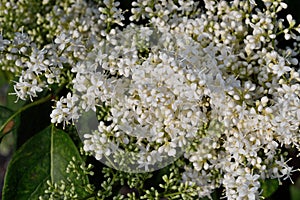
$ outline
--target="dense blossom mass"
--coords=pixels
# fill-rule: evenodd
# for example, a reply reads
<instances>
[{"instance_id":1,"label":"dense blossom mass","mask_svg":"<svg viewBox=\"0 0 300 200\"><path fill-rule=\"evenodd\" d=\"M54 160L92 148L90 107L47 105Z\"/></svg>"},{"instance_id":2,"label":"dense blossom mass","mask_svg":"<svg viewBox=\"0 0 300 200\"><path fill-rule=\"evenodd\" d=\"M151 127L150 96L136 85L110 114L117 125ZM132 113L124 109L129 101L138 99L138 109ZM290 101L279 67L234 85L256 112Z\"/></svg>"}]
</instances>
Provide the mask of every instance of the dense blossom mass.
<instances>
[{"instance_id":1,"label":"dense blossom mass","mask_svg":"<svg viewBox=\"0 0 300 200\"><path fill-rule=\"evenodd\" d=\"M105 0L101 3L95 4L75 0L64 2L48 11L47 18L36 19L50 30L46 39L49 43L38 46L34 41L41 41L33 29L28 31L21 29L15 35L9 34L3 29L0 36L1 66L3 70L8 70L18 74L18 79L14 84L15 93L20 100L33 99L43 91L55 92L56 102L51 115L51 122L55 124L61 123L65 126L71 123L80 124L81 130L86 130L88 112L96 113L98 120L94 129L80 133L84 143L84 150L111 167L132 172L150 171L160 168L180 157L186 158L182 181L190 185L197 184L198 188L198 198L208 196L217 188L224 187L224 195L229 199L258 199L261 192L261 181L271 178L281 180L289 178L294 169L288 165L288 157L282 149L295 148L299 150L300 100L298 61L300 42L299 28L291 15L284 16L280 13L288 6L280 0L262 0L259 4L252 0L239 0L225 1L205 0L201 3L192 1L161 0L154 3L150 0L133 0L131 12L122 10L119 1ZM8 10L13 9L14 3L0 4L0 6ZM68 92L66 96L60 96L61 88L67 88ZM49 2L43 1L46 8Z\"/></svg>"}]
</instances>

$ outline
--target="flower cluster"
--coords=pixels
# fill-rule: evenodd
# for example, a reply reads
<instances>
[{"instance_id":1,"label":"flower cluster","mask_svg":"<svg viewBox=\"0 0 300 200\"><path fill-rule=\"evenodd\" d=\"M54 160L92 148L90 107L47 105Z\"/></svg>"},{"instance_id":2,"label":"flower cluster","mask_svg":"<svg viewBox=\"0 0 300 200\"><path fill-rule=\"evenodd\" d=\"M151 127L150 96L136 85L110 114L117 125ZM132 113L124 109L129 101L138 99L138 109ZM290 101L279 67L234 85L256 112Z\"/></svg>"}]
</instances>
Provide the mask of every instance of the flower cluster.
<instances>
[{"instance_id":1,"label":"flower cluster","mask_svg":"<svg viewBox=\"0 0 300 200\"><path fill-rule=\"evenodd\" d=\"M55 182L52 180L48 180L46 181L47 185L47 189L44 191L44 195L40 196L39 195L39 200L50 199L48 200L63 199L65 200L70 199L77 199L80 194L80 192L83 193L90 194L94 191L94 187L90 184L88 182L82 175L88 174L92 176L94 174L91 170L92 166L91 165L85 166L85 163L78 162L74 156L73 156L71 160L66 167L66 171L70 176L65 180L55 180ZM82 184L80 185L74 184L71 179L70 177L76 177L76 181L77 179Z\"/></svg>"},{"instance_id":2,"label":"flower cluster","mask_svg":"<svg viewBox=\"0 0 300 200\"><path fill-rule=\"evenodd\" d=\"M201 4L191 1L160 1L140 0L132 2L131 15L126 22L120 3L112 0L104 0L102 4L92 5L80 1L54 6L48 15L48 22L42 22L50 27L53 19L57 27L47 34L47 38L53 37L53 42L42 46L36 44L24 33L18 33L9 39L0 38L1 65L5 69L19 72L19 78L14 85L16 95L21 99L36 97L40 91L56 91L66 87L70 92L66 96L58 96L51 115L52 123L75 123L83 140L84 150L114 168L132 172L151 171L165 166L181 156L186 159L182 181L191 187L197 185L199 197L210 196L213 190L223 185L227 199L257 199L261 193L260 181L272 178L282 179L289 178L294 169L287 164L287 158L280 147L299 149L300 101L300 90L298 65L300 30L291 15L281 17L280 12L288 6L280 0L263 0L259 6L254 0L243 1L239 0L225 1L206 0ZM91 112L96 113L96 120L89 120L86 113ZM91 128L88 122L95 122Z\"/></svg>"}]
</instances>

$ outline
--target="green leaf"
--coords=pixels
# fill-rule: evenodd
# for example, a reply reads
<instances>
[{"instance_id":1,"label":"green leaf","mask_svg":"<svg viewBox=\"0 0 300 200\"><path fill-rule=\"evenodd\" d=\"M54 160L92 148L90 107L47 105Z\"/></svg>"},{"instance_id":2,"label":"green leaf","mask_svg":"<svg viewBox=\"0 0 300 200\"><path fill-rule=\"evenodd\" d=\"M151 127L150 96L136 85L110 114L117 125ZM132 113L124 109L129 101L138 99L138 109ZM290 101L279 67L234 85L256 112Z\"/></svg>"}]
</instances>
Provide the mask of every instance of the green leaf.
<instances>
[{"instance_id":1,"label":"green leaf","mask_svg":"<svg viewBox=\"0 0 300 200\"><path fill-rule=\"evenodd\" d=\"M11 110L6 107L2 106L0 106L0 127L13 113Z\"/></svg>"},{"instance_id":2,"label":"green leaf","mask_svg":"<svg viewBox=\"0 0 300 200\"><path fill-rule=\"evenodd\" d=\"M27 141L14 155L9 165L5 180L3 192L3 200L9 200L16 199L20 200L37 199L44 194L45 189L47 189L47 180L50 180L53 184L62 180L66 182L71 180L74 185L82 185L82 182L88 183L88 177L82 173L82 178L78 180L74 177L70 176L70 174L66 173L66 168L73 156L78 161L83 161L76 147L68 134L61 130L57 129L53 126L50 126L45 129ZM85 195L86 193L82 187L75 187L77 194Z\"/></svg>"},{"instance_id":3,"label":"green leaf","mask_svg":"<svg viewBox=\"0 0 300 200\"><path fill-rule=\"evenodd\" d=\"M279 183L277 179L267 179L261 182L261 187L263 191L262 194L263 197L267 198L269 197L278 189Z\"/></svg>"},{"instance_id":4,"label":"green leaf","mask_svg":"<svg viewBox=\"0 0 300 200\"><path fill-rule=\"evenodd\" d=\"M297 187L293 185L292 186L291 184L290 189L291 200L300 200L300 191L299 187Z\"/></svg>"},{"instance_id":5,"label":"green leaf","mask_svg":"<svg viewBox=\"0 0 300 200\"><path fill-rule=\"evenodd\" d=\"M13 113L11 110L3 106L0 106L0 128ZM10 122L5 126L3 130L0 130L0 144L2 139L5 135L6 135L12 131L15 126L15 121L12 121Z\"/></svg>"},{"instance_id":6,"label":"green leaf","mask_svg":"<svg viewBox=\"0 0 300 200\"><path fill-rule=\"evenodd\" d=\"M3 76L3 72L0 71L0 105L5 105L6 103L6 91L8 86L6 81L4 77Z\"/></svg>"},{"instance_id":7,"label":"green leaf","mask_svg":"<svg viewBox=\"0 0 300 200\"><path fill-rule=\"evenodd\" d=\"M291 200L300 200L300 178L297 178L296 183L292 185L290 185L289 190L290 190Z\"/></svg>"},{"instance_id":8,"label":"green leaf","mask_svg":"<svg viewBox=\"0 0 300 200\"><path fill-rule=\"evenodd\" d=\"M0 154L6 156L7 156L13 152L16 148L17 138L17 127L19 127L20 121L20 120L19 116L17 116L12 119L10 119L13 114L14 114L13 111L4 106L0 106Z\"/></svg>"},{"instance_id":9,"label":"green leaf","mask_svg":"<svg viewBox=\"0 0 300 200\"><path fill-rule=\"evenodd\" d=\"M16 134L17 136L16 129L17 125L18 127L19 118L15 118L7 123L2 131L0 131L0 154L3 155L7 155L14 149L16 142ZM5 107L1 106L0 107L0 126L1 128L4 124L13 113L12 111Z\"/></svg>"}]
</instances>

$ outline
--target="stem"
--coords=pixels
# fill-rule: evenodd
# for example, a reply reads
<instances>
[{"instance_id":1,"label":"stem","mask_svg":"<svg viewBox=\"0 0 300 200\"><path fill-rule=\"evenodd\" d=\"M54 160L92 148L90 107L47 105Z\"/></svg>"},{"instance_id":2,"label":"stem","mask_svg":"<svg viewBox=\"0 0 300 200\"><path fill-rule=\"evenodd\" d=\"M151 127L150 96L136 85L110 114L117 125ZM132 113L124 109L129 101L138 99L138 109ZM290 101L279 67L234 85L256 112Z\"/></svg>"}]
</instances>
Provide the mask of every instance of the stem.
<instances>
[{"instance_id":1,"label":"stem","mask_svg":"<svg viewBox=\"0 0 300 200\"><path fill-rule=\"evenodd\" d=\"M164 194L164 197L170 197L178 195L181 195L183 193L181 192L176 192L172 193Z\"/></svg>"},{"instance_id":2,"label":"stem","mask_svg":"<svg viewBox=\"0 0 300 200\"><path fill-rule=\"evenodd\" d=\"M108 156L105 155L103 156L107 159L109 163L112 167L113 168L117 170L118 170L118 169L110 159Z\"/></svg>"},{"instance_id":3,"label":"stem","mask_svg":"<svg viewBox=\"0 0 300 200\"><path fill-rule=\"evenodd\" d=\"M0 134L3 134L1 135L0 136L0 140L1 140L3 136L4 138L4 135L6 134L2 133L7 124L12 120L18 115L22 112L29 108L46 102L50 100L52 95L50 94L45 97L31 103L26 105L25 106L21 108L8 118L5 122L0 128Z\"/></svg>"},{"instance_id":4,"label":"stem","mask_svg":"<svg viewBox=\"0 0 300 200\"><path fill-rule=\"evenodd\" d=\"M78 199L81 200L87 200L93 197L96 197L94 199L98 198L95 196L97 196L97 192L95 192L95 193L85 197Z\"/></svg>"}]
</instances>

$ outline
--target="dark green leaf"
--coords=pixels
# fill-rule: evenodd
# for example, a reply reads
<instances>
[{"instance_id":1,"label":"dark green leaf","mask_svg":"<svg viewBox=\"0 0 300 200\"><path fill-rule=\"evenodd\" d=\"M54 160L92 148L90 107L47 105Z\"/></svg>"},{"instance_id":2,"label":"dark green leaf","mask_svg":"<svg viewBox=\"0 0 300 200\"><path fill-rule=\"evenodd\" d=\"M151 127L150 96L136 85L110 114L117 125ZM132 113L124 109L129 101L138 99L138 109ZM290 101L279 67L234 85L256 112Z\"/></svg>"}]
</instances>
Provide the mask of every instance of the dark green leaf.
<instances>
[{"instance_id":1,"label":"dark green leaf","mask_svg":"<svg viewBox=\"0 0 300 200\"><path fill-rule=\"evenodd\" d=\"M13 113L10 109L6 108L7 107L0 106L0 127L2 127L7 120ZM0 130L0 144L2 140L2 139L5 135L9 133L14 129L15 125L16 124L14 120L12 120L7 124L6 124L3 130Z\"/></svg>"},{"instance_id":2,"label":"dark green leaf","mask_svg":"<svg viewBox=\"0 0 300 200\"><path fill-rule=\"evenodd\" d=\"M290 189L291 200L300 200L300 188L297 187L293 185L292 186L291 184Z\"/></svg>"},{"instance_id":3,"label":"dark green leaf","mask_svg":"<svg viewBox=\"0 0 300 200\"><path fill-rule=\"evenodd\" d=\"M300 200L300 178L297 178L296 182L295 183L295 184L289 186L290 193L291 199L292 200Z\"/></svg>"},{"instance_id":4,"label":"dark green leaf","mask_svg":"<svg viewBox=\"0 0 300 200\"><path fill-rule=\"evenodd\" d=\"M82 180L84 179L84 182L88 183L88 177L85 175L81 175L85 178L78 180L74 177L70 177L70 174L66 173L66 168L73 156L78 161L82 161L77 149L70 137L63 131L59 130L52 126L47 127L47 128L31 138L15 153L9 165L5 180L3 192L3 200L9 200L16 199L21 200L36 199L43 194L47 186L46 181L49 180L53 183L63 180L67 182L67 178L71 179L72 183L75 185L82 185ZM81 187L74 187L77 189L76 193L84 195L85 193Z\"/></svg>"},{"instance_id":5,"label":"dark green leaf","mask_svg":"<svg viewBox=\"0 0 300 200\"><path fill-rule=\"evenodd\" d=\"M0 155L7 156L14 150L16 142L16 128L18 123L16 122L18 118L9 121L6 125L4 124L13 113L12 111L5 107L1 106L0 107L0 127L3 127L1 131L0 132ZM3 181L3 176L0 175L0 178L1 176ZM2 164L1 162L0 165Z\"/></svg>"},{"instance_id":6,"label":"dark green leaf","mask_svg":"<svg viewBox=\"0 0 300 200\"><path fill-rule=\"evenodd\" d=\"M0 70L0 105L5 105L6 103L6 95L8 86L7 81L4 76L3 71Z\"/></svg>"},{"instance_id":7,"label":"dark green leaf","mask_svg":"<svg viewBox=\"0 0 300 200\"><path fill-rule=\"evenodd\" d=\"M277 179L268 179L261 182L261 187L263 191L262 192L262 196L266 198L269 197L278 189L279 183Z\"/></svg>"},{"instance_id":8,"label":"dark green leaf","mask_svg":"<svg viewBox=\"0 0 300 200\"><path fill-rule=\"evenodd\" d=\"M7 119L14 113L9 109L3 106L0 106L0 124L2 125L6 120Z\"/></svg>"}]
</instances>

